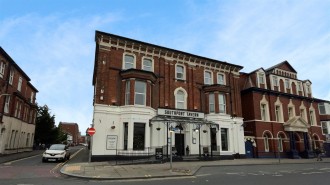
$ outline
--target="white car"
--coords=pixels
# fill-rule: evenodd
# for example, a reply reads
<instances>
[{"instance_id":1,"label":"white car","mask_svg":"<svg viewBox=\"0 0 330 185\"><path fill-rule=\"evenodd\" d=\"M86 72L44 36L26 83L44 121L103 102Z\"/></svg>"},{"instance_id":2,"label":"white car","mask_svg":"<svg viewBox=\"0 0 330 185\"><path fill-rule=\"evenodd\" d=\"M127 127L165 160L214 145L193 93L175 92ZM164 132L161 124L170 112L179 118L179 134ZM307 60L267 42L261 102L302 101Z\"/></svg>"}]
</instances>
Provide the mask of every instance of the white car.
<instances>
[{"instance_id":1,"label":"white car","mask_svg":"<svg viewBox=\"0 0 330 185\"><path fill-rule=\"evenodd\" d=\"M68 151L68 147L66 145L62 144L52 144L49 149L46 150L43 154L42 158L42 162L51 161L64 161L69 160L70 156L70 152Z\"/></svg>"}]
</instances>

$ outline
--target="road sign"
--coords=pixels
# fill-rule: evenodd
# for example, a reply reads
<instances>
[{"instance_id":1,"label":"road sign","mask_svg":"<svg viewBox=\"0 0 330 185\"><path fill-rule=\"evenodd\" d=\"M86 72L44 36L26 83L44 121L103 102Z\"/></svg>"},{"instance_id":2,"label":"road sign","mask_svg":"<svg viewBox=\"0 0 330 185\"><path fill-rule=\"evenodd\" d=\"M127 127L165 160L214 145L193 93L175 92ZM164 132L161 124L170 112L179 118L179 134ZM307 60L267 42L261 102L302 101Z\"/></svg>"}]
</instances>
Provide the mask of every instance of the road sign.
<instances>
[{"instance_id":1,"label":"road sign","mask_svg":"<svg viewBox=\"0 0 330 185\"><path fill-rule=\"evenodd\" d=\"M93 136L95 133L97 131L93 128L89 128L87 131L87 133L91 136Z\"/></svg>"}]
</instances>

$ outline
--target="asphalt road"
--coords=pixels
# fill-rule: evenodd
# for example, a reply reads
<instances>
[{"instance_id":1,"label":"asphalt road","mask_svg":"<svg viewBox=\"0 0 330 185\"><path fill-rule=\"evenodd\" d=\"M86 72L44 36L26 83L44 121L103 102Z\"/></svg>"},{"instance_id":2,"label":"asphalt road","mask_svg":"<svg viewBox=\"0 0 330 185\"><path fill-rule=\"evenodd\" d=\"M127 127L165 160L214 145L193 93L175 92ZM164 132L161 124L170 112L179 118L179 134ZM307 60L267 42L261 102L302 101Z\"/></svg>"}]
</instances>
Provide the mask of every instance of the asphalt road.
<instances>
[{"instance_id":1,"label":"asphalt road","mask_svg":"<svg viewBox=\"0 0 330 185\"><path fill-rule=\"evenodd\" d=\"M330 178L330 167L328 163L300 164L253 165L241 166L227 166L205 167L200 169L194 177L169 178L134 180L122 180L118 181L102 180L92 180L70 177L60 174L59 170L64 163L51 162L45 163L41 163L41 155L32 157L11 162L0 165L0 185L100 185L109 184L116 185L123 184L128 185L132 184L137 185L166 185L170 184L177 185L203 185L207 184L238 185L252 185L259 184L276 185L280 184L301 185L311 185L316 184L318 185L329 184ZM70 150L72 156L68 163L84 162L88 161L88 150L84 147L72 147Z\"/></svg>"}]
</instances>

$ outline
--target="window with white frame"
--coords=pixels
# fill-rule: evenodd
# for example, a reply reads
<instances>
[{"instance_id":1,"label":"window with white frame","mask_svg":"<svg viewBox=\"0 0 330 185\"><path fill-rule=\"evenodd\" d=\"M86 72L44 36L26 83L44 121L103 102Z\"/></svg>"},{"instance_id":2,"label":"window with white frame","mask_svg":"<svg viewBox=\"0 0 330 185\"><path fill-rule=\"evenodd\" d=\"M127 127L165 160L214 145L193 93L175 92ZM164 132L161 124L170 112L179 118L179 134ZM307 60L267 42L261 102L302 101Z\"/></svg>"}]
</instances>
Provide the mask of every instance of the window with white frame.
<instances>
[{"instance_id":1,"label":"window with white frame","mask_svg":"<svg viewBox=\"0 0 330 185\"><path fill-rule=\"evenodd\" d=\"M147 58L143 58L143 70L150 71L152 72L153 70L153 64L152 66L153 63L151 59Z\"/></svg>"},{"instance_id":2,"label":"window with white frame","mask_svg":"<svg viewBox=\"0 0 330 185\"><path fill-rule=\"evenodd\" d=\"M13 84L14 74L14 70L11 70L10 73L9 80L9 84L12 85Z\"/></svg>"},{"instance_id":3,"label":"window with white frame","mask_svg":"<svg viewBox=\"0 0 330 185\"><path fill-rule=\"evenodd\" d=\"M266 121L267 121L267 105L265 104L261 104L261 120Z\"/></svg>"},{"instance_id":4,"label":"window with white frame","mask_svg":"<svg viewBox=\"0 0 330 185\"><path fill-rule=\"evenodd\" d=\"M269 152L269 137L266 133L264 136L264 144L265 152Z\"/></svg>"},{"instance_id":5,"label":"window with white frame","mask_svg":"<svg viewBox=\"0 0 330 185\"><path fill-rule=\"evenodd\" d=\"M175 97L176 99L176 108L179 109L185 109L185 94L182 90L178 90Z\"/></svg>"},{"instance_id":6,"label":"window with white frame","mask_svg":"<svg viewBox=\"0 0 330 185\"><path fill-rule=\"evenodd\" d=\"M315 114L313 110L311 110L309 111L310 121L310 125L315 126L316 124L315 118Z\"/></svg>"},{"instance_id":7,"label":"window with white frame","mask_svg":"<svg viewBox=\"0 0 330 185\"><path fill-rule=\"evenodd\" d=\"M183 80L185 79L185 73L184 68L185 70L184 66L180 65L176 65L176 79Z\"/></svg>"},{"instance_id":8,"label":"window with white frame","mask_svg":"<svg viewBox=\"0 0 330 185\"><path fill-rule=\"evenodd\" d=\"M204 71L204 84L209 85L213 84L212 83L212 73L209 71Z\"/></svg>"},{"instance_id":9,"label":"window with white frame","mask_svg":"<svg viewBox=\"0 0 330 185\"><path fill-rule=\"evenodd\" d=\"M298 91L302 91L302 86L301 82L298 82Z\"/></svg>"},{"instance_id":10,"label":"window with white frame","mask_svg":"<svg viewBox=\"0 0 330 185\"><path fill-rule=\"evenodd\" d=\"M288 117L291 118L295 115L292 114L294 114L293 109L293 107L288 107Z\"/></svg>"},{"instance_id":11,"label":"window with white frame","mask_svg":"<svg viewBox=\"0 0 330 185\"><path fill-rule=\"evenodd\" d=\"M285 87L286 89L290 89L290 83L289 79L285 79Z\"/></svg>"},{"instance_id":12,"label":"window with white frame","mask_svg":"<svg viewBox=\"0 0 330 185\"><path fill-rule=\"evenodd\" d=\"M18 85L17 90L20 91L21 91L22 83L22 77L19 77Z\"/></svg>"},{"instance_id":13,"label":"window with white frame","mask_svg":"<svg viewBox=\"0 0 330 185\"><path fill-rule=\"evenodd\" d=\"M209 113L214 113L215 111L215 98L214 93L210 93L209 96Z\"/></svg>"},{"instance_id":14,"label":"window with white frame","mask_svg":"<svg viewBox=\"0 0 330 185\"><path fill-rule=\"evenodd\" d=\"M0 76L2 79L5 72L5 65L6 67L5 62L1 61L0 61Z\"/></svg>"},{"instance_id":15,"label":"window with white frame","mask_svg":"<svg viewBox=\"0 0 330 185\"><path fill-rule=\"evenodd\" d=\"M126 69L135 68L135 58L134 56L129 54L125 54L124 57L124 64L123 69Z\"/></svg>"},{"instance_id":16,"label":"window with white frame","mask_svg":"<svg viewBox=\"0 0 330 185\"><path fill-rule=\"evenodd\" d=\"M321 122L322 132L324 134L329 134L328 126L328 122L324 121Z\"/></svg>"},{"instance_id":17,"label":"window with white frame","mask_svg":"<svg viewBox=\"0 0 330 185\"><path fill-rule=\"evenodd\" d=\"M276 105L275 108L275 118L277 122L280 122L281 120L281 107L278 105Z\"/></svg>"},{"instance_id":18,"label":"window with white frame","mask_svg":"<svg viewBox=\"0 0 330 185\"><path fill-rule=\"evenodd\" d=\"M305 119L305 109L300 109L300 117L304 119Z\"/></svg>"},{"instance_id":19,"label":"window with white frame","mask_svg":"<svg viewBox=\"0 0 330 185\"><path fill-rule=\"evenodd\" d=\"M264 74L262 73L258 73L258 78L259 84L265 84L264 78Z\"/></svg>"},{"instance_id":20,"label":"window with white frame","mask_svg":"<svg viewBox=\"0 0 330 185\"><path fill-rule=\"evenodd\" d=\"M273 86L279 86L278 81L278 80L277 76L273 76Z\"/></svg>"},{"instance_id":21,"label":"window with white frame","mask_svg":"<svg viewBox=\"0 0 330 185\"><path fill-rule=\"evenodd\" d=\"M21 118L21 115L22 103L19 103L18 109L17 118Z\"/></svg>"},{"instance_id":22,"label":"window with white frame","mask_svg":"<svg viewBox=\"0 0 330 185\"><path fill-rule=\"evenodd\" d=\"M146 83L141 81L135 81L135 95L134 99L135 101L135 105L146 105Z\"/></svg>"},{"instance_id":23,"label":"window with white frame","mask_svg":"<svg viewBox=\"0 0 330 185\"><path fill-rule=\"evenodd\" d=\"M283 152L283 139L281 135L279 135L278 138L278 150L281 152Z\"/></svg>"},{"instance_id":24,"label":"window with white frame","mask_svg":"<svg viewBox=\"0 0 330 185\"><path fill-rule=\"evenodd\" d=\"M6 96L5 103L4 111L5 113L9 113L10 97L11 98L10 96Z\"/></svg>"},{"instance_id":25,"label":"window with white frame","mask_svg":"<svg viewBox=\"0 0 330 185\"><path fill-rule=\"evenodd\" d=\"M326 115L326 111L325 104L324 103L319 103L318 105L320 114L324 115L325 113Z\"/></svg>"},{"instance_id":26,"label":"window with white frame","mask_svg":"<svg viewBox=\"0 0 330 185\"><path fill-rule=\"evenodd\" d=\"M219 96L219 112L225 114L226 112L226 99L225 94L220 93Z\"/></svg>"},{"instance_id":27,"label":"window with white frame","mask_svg":"<svg viewBox=\"0 0 330 185\"><path fill-rule=\"evenodd\" d=\"M307 94L310 94L311 93L310 84L307 84L306 87Z\"/></svg>"},{"instance_id":28,"label":"window with white frame","mask_svg":"<svg viewBox=\"0 0 330 185\"><path fill-rule=\"evenodd\" d=\"M218 73L217 78L217 83L223 85L225 85L225 78L224 74L220 73Z\"/></svg>"},{"instance_id":29,"label":"window with white frame","mask_svg":"<svg viewBox=\"0 0 330 185\"><path fill-rule=\"evenodd\" d=\"M125 105L129 105L130 103L130 81L128 80L126 81L125 92Z\"/></svg>"},{"instance_id":30,"label":"window with white frame","mask_svg":"<svg viewBox=\"0 0 330 185\"><path fill-rule=\"evenodd\" d=\"M33 103L34 97L34 92L31 92L30 103Z\"/></svg>"},{"instance_id":31,"label":"window with white frame","mask_svg":"<svg viewBox=\"0 0 330 185\"><path fill-rule=\"evenodd\" d=\"M15 108L15 112L14 117L17 117L18 113L19 102L17 100Z\"/></svg>"}]
</instances>

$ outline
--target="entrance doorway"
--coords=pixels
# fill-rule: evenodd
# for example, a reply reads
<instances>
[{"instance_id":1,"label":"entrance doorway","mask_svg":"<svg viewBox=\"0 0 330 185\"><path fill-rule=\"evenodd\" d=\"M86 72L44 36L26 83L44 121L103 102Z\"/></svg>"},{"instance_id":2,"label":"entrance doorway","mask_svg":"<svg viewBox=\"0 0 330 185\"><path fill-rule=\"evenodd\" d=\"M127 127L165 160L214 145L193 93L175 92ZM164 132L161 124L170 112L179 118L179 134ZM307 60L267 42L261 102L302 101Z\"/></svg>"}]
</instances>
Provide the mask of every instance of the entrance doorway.
<instances>
[{"instance_id":1,"label":"entrance doorway","mask_svg":"<svg viewBox=\"0 0 330 185\"><path fill-rule=\"evenodd\" d=\"M179 156L183 156L184 154L185 147L184 138L184 134L180 133L175 133L175 146L177 151L177 155Z\"/></svg>"}]
</instances>

